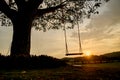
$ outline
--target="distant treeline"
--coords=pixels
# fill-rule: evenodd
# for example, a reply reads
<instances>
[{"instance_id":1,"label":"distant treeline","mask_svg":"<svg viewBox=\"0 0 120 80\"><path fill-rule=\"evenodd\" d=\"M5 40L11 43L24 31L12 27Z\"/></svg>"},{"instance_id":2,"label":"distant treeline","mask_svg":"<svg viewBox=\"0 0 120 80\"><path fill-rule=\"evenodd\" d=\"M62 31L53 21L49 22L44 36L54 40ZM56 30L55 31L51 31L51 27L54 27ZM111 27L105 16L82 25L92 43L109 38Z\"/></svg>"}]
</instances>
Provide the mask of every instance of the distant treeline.
<instances>
[{"instance_id":1,"label":"distant treeline","mask_svg":"<svg viewBox=\"0 0 120 80\"><path fill-rule=\"evenodd\" d=\"M46 55L37 56L23 57L18 56L20 57L16 57L6 56L0 55L0 69L10 69L8 70L16 69L42 69L46 68L44 69L49 68L54 68L63 66L67 65L65 62L59 59L51 57Z\"/></svg>"},{"instance_id":2,"label":"distant treeline","mask_svg":"<svg viewBox=\"0 0 120 80\"><path fill-rule=\"evenodd\" d=\"M103 55L98 56L94 55L88 57L86 56L80 57L68 58L64 58L62 59L68 63L73 64L87 64L92 63L90 64L95 63L103 63L116 62L120 62L120 52L115 52L111 53Z\"/></svg>"}]
</instances>

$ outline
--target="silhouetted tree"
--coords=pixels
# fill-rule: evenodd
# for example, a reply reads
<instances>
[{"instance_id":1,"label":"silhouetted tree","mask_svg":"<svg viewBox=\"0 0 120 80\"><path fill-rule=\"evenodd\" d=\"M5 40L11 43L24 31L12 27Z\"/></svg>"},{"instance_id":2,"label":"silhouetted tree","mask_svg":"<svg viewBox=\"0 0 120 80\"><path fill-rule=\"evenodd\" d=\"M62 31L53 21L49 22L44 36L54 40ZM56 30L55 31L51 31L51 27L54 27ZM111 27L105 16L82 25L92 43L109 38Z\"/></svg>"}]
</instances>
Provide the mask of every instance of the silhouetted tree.
<instances>
[{"instance_id":1,"label":"silhouetted tree","mask_svg":"<svg viewBox=\"0 0 120 80\"><path fill-rule=\"evenodd\" d=\"M13 25L13 36L12 40L11 51L10 55L13 56L29 56L30 54L30 46L31 30L32 26L36 28L34 29L45 31L51 29L56 29L63 28L63 24L69 23L70 25L66 27L69 28L73 28L77 21L81 21L84 19L82 18L88 17L88 19L93 12L95 14L99 12L95 10L99 7L100 7L101 2L107 2L108 0L88 0L0 0L0 21L2 26L8 26Z\"/></svg>"}]
</instances>

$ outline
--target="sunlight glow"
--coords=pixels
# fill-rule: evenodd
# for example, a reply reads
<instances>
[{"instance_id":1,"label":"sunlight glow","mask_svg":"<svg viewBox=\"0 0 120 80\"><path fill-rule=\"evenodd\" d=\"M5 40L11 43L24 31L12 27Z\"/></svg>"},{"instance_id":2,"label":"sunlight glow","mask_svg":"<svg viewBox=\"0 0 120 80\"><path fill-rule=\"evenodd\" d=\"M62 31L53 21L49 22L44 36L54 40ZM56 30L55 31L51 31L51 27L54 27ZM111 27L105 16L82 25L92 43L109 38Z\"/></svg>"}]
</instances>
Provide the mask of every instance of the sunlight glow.
<instances>
[{"instance_id":1,"label":"sunlight glow","mask_svg":"<svg viewBox=\"0 0 120 80\"><path fill-rule=\"evenodd\" d=\"M91 56L93 54L89 51L85 51L84 54L86 56Z\"/></svg>"}]
</instances>

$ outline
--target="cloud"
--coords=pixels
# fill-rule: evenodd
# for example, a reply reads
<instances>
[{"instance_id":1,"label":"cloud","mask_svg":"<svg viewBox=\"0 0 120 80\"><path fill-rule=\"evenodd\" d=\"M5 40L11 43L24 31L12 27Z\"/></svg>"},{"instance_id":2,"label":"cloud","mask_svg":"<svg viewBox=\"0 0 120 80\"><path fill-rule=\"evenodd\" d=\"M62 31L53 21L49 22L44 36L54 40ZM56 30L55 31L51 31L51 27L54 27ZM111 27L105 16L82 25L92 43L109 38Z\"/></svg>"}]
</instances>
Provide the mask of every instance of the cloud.
<instances>
[{"instance_id":1,"label":"cloud","mask_svg":"<svg viewBox=\"0 0 120 80\"><path fill-rule=\"evenodd\" d=\"M99 39L103 39L107 38L106 39L114 36L114 34L120 31L120 28L117 26L115 26L120 24L120 8L119 10L120 4L119 6L120 0L114 0L116 1L111 0L109 3L102 8L101 7L100 13L102 13L96 16L94 16L91 18L91 22L85 27L85 32L83 32L82 31L81 36L83 40L94 39L92 38ZM76 35L78 33L74 33L73 32L72 37ZM106 9L107 10L102 10L102 9Z\"/></svg>"}]
</instances>

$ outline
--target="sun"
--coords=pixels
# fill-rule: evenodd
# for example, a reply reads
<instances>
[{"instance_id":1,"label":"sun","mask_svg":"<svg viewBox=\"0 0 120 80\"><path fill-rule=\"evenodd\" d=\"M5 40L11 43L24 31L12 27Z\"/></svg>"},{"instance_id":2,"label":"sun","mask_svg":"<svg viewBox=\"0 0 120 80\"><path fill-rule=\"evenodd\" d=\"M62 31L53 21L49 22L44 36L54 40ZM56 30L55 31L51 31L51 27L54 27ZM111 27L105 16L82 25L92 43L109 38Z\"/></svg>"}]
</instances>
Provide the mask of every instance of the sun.
<instances>
[{"instance_id":1,"label":"sun","mask_svg":"<svg viewBox=\"0 0 120 80\"><path fill-rule=\"evenodd\" d=\"M86 56L91 56L92 55L90 51L85 51L84 54Z\"/></svg>"}]
</instances>

